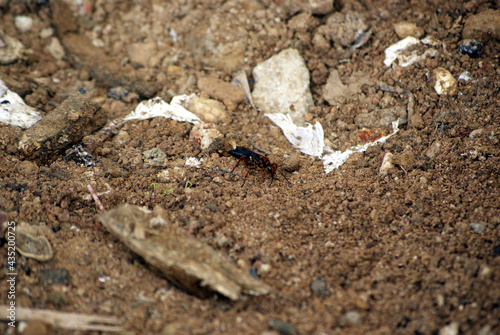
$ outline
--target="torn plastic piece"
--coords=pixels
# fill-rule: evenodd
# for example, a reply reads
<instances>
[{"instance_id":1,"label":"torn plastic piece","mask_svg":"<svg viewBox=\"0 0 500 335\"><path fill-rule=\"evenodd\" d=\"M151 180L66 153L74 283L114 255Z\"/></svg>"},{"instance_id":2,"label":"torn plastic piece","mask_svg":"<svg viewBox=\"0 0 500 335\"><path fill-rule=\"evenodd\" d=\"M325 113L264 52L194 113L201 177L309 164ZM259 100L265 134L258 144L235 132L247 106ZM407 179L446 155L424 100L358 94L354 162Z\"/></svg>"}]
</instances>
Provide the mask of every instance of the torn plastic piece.
<instances>
[{"instance_id":1,"label":"torn plastic piece","mask_svg":"<svg viewBox=\"0 0 500 335\"><path fill-rule=\"evenodd\" d=\"M346 162L350 155L357 153L366 151L368 147L370 147L380 143L384 143L388 139L398 132L399 128L399 119L392 123L393 132L386 136L380 138L373 142L370 142L362 145L358 145L350 148L343 152L337 151L331 152L327 146L325 149L327 152L330 151L322 157L326 174L339 167Z\"/></svg>"},{"instance_id":2,"label":"torn plastic piece","mask_svg":"<svg viewBox=\"0 0 500 335\"><path fill-rule=\"evenodd\" d=\"M8 89L4 82L0 78L0 122L24 128L28 128L41 119L41 115L36 109L26 105L20 96Z\"/></svg>"},{"instance_id":3,"label":"torn plastic piece","mask_svg":"<svg viewBox=\"0 0 500 335\"><path fill-rule=\"evenodd\" d=\"M237 84L240 88L242 88L244 92L246 97L249 101L251 105L254 109L257 109L253 101L246 73L243 69L241 69L235 73L233 79Z\"/></svg>"},{"instance_id":4,"label":"torn plastic piece","mask_svg":"<svg viewBox=\"0 0 500 335\"><path fill-rule=\"evenodd\" d=\"M186 159L186 166L194 167L196 168L200 168L203 161L203 158L193 157L188 157L190 158Z\"/></svg>"},{"instance_id":5,"label":"torn plastic piece","mask_svg":"<svg viewBox=\"0 0 500 335\"><path fill-rule=\"evenodd\" d=\"M282 113L278 113L274 114L263 114L281 128L284 134L293 147L301 151L302 153L313 156L321 157L325 148L324 141L324 132L320 123L316 121L315 125L308 124L308 127L299 127L295 125L290 115L286 115Z\"/></svg>"},{"instance_id":6,"label":"torn plastic piece","mask_svg":"<svg viewBox=\"0 0 500 335\"><path fill-rule=\"evenodd\" d=\"M339 151L332 152L330 148L325 146L323 128L318 121L314 126L310 124L306 127L299 127L294 124L290 116L280 113L275 114L263 114L272 120L276 125L280 127L291 144L305 154L320 157L324 162L325 173L328 173L339 167L346 162L350 155L354 153L366 151L368 147L384 142L398 132L399 120L392 122L393 132L372 142L367 143L363 145L354 146L343 152ZM326 154L322 155L325 150Z\"/></svg>"},{"instance_id":7,"label":"torn plastic piece","mask_svg":"<svg viewBox=\"0 0 500 335\"><path fill-rule=\"evenodd\" d=\"M194 95L182 95L173 97L170 104L158 97L149 100L143 101L137 106L135 110L128 114L122 121L135 120L144 120L156 117L163 117L175 120L181 122L188 122L194 124L202 123L203 121L194 114L190 112L184 107Z\"/></svg>"},{"instance_id":8,"label":"torn plastic piece","mask_svg":"<svg viewBox=\"0 0 500 335\"><path fill-rule=\"evenodd\" d=\"M418 62L423 59L427 57L434 57L438 53L436 49L431 49L425 50L423 54L419 55L417 54L417 50L412 51L409 55L404 55L405 50L417 44L422 43L427 45L431 45L435 46L437 42L432 39L427 37L421 40L411 36L409 36L404 39L392 45L385 49L385 53L386 57L383 63L387 66L391 66L393 62L397 59L399 60L399 66L406 67Z\"/></svg>"}]
</instances>

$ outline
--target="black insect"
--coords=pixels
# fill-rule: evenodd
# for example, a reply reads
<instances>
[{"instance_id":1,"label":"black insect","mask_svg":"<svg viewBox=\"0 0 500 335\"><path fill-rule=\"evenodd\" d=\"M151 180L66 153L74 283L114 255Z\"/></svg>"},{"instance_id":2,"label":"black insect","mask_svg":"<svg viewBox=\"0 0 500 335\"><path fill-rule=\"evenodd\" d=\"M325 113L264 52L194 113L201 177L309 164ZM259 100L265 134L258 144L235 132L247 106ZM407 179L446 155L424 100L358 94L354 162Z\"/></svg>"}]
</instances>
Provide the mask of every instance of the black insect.
<instances>
[{"instance_id":1,"label":"black insect","mask_svg":"<svg viewBox=\"0 0 500 335\"><path fill-rule=\"evenodd\" d=\"M250 170L254 169L262 171L262 177L264 180L264 171L267 170L271 175L271 181L269 185L270 187L278 170L278 164L270 161L270 159L264 155L260 155L246 148L242 147L237 147L233 150L231 150L227 153L239 159L237 163L231 172L232 173L236 168L242 160L243 160L249 169L248 170L244 178L243 186L245 183ZM285 176L280 170L279 172L288 183L291 184Z\"/></svg>"}]
</instances>

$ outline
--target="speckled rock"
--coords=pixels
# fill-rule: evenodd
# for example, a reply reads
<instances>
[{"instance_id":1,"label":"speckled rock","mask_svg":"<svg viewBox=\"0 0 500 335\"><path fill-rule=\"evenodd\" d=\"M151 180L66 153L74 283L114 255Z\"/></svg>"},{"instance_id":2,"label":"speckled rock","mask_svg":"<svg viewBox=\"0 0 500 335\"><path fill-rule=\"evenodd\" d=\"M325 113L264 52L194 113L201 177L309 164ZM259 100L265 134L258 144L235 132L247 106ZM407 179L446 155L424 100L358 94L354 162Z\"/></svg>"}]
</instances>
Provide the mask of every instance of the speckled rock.
<instances>
[{"instance_id":1,"label":"speckled rock","mask_svg":"<svg viewBox=\"0 0 500 335\"><path fill-rule=\"evenodd\" d=\"M256 106L266 113L281 113L290 114L295 121L301 121L308 108L314 105L309 86L310 77L309 72L303 59L297 49L287 49L259 64L254 68L253 73L256 83L252 96Z\"/></svg>"},{"instance_id":2,"label":"speckled rock","mask_svg":"<svg viewBox=\"0 0 500 335\"><path fill-rule=\"evenodd\" d=\"M466 20L462 34L462 39L474 39L478 40L483 43L489 40L494 39L500 40L500 10L489 9L478 14L474 15L470 17Z\"/></svg>"},{"instance_id":3,"label":"speckled rock","mask_svg":"<svg viewBox=\"0 0 500 335\"><path fill-rule=\"evenodd\" d=\"M239 87L235 85L216 78L204 77L199 79L197 84L199 89L204 92L205 92L211 97L221 101L226 105L228 109L232 110L245 98L245 94L243 90Z\"/></svg>"},{"instance_id":4,"label":"speckled rock","mask_svg":"<svg viewBox=\"0 0 500 335\"><path fill-rule=\"evenodd\" d=\"M418 27L415 23L405 22L399 22L393 25L396 33L400 39L403 39L409 36L420 38L424 35L424 30L420 27Z\"/></svg>"},{"instance_id":5,"label":"speckled rock","mask_svg":"<svg viewBox=\"0 0 500 335\"><path fill-rule=\"evenodd\" d=\"M461 41L459 45L459 52L463 54L465 54L473 58L477 58L480 54L482 50L482 46L480 42L476 40L470 39L466 39L462 41Z\"/></svg>"},{"instance_id":6,"label":"speckled rock","mask_svg":"<svg viewBox=\"0 0 500 335\"><path fill-rule=\"evenodd\" d=\"M458 85L457 81L453 76L447 69L439 67L434 70L431 77L431 82L436 92L440 95L452 95L456 94L458 89L457 86Z\"/></svg>"},{"instance_id":7,"label":"speckled rock","mask_svg":"<svg viewBox=\"0 0 500 335\"><path fill-rule=\"evenodd\" d=\"M198 116L206 122L215 123L228 120L228 114L225 105L219 101L213 99L209 99L197 97L193 97L195 98L190 99L188 106L188 110Z\"/></svg>"}]
</instances>

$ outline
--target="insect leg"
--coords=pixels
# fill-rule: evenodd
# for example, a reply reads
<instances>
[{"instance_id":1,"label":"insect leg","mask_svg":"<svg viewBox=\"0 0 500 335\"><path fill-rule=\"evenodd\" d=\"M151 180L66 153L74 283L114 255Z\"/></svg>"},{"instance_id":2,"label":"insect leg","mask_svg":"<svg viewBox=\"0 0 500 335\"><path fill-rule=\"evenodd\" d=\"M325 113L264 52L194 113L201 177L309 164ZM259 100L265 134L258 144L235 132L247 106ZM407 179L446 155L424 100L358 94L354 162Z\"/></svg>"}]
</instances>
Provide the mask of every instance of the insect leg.
<instances>
[{"instance_id":1,"label":"insect leg","mask_svg":"<svg viewBox=\"0 0 500 335\"><path fill-rule=\"evenodd\" d=\"M252 168L249 168L244 178L244 180L242 186L243 187L245 183L249 173Z\"/></svg>"},{"instance_id":2,"label":"insect leg","mask_svg":"<svg viewBox=\"0 0 500 335\"><path fill-rule=\"evenodd\" d=\"M233 172L239 164L242 159L244 161L246 165L248 165L248 161L245 159L246 158L242 156L242 158L241 156L237 163L232 170L231 173L233 173Z\"/></svg>"}]
</instances>

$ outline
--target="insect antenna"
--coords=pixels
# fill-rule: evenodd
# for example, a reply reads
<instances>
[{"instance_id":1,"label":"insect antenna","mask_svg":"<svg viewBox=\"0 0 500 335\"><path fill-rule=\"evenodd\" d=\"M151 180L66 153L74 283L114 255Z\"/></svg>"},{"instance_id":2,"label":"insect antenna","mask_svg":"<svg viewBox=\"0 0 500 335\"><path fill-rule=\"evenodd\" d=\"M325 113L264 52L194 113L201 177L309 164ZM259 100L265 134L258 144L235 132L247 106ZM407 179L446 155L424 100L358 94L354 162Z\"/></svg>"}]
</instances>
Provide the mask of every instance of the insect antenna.
<instances>
[{"instance_id":1,"label":"insect antenna","mask_svg":"<svg viewBox=\"0 0 500 335\"><path fill-rule=\"evenodd\" d=\"M282 172L278 170L279 172L290 185L291 183L285 176Z\"/></svg>"}]
</instances>

